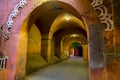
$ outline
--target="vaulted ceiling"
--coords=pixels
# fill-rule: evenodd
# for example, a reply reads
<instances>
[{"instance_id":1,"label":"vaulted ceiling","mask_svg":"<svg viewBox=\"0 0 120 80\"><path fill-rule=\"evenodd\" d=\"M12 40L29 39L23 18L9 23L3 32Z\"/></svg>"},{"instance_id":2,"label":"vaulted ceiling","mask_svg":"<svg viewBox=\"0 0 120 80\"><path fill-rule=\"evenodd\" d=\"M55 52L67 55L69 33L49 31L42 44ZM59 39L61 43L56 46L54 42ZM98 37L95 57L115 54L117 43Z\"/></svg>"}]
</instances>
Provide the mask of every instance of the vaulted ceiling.
<instances>
[{"instance_id":1,"label":"vaulted ceiling","mask_svg":"<svg viewBox=\"0 0 120 80\"><path fill-rule=\"evenodd\" d=\"M86 38L86 28L80 15L75 9L68 5L63 3L53 2L55 3L51 2L47 2L41 6L45 9L41 9L40 9L42 13L43 10L43 13L46 8L47 9L44 14L40 15L38 19L35 22L35 23L38 27L41 33L41 35L46 36L44 37L49 36L49 38L52 38L53 35L57 37L57 36L61 36L61 38L67 35L77 34L81 34L85 36ZM39 13L40 12L37 12L38 14L35 15L39 15ZM71 37L70 35L69 37Z\"/></svg>"},{"instance_id":2,"label":"vaulted ceiling","mask_svg":"<svg viewBox=\"0 0 120 80\"><path fill-rule=\"evenodd\" d=\"M57 36L55 37L59 36L61 37L58 37L62 39L65 35L66 37L68 34L70 38L71 36L69 35L77 34L78 35L83 35L86 39L87 37L87 29L81 16L80 17L80 13L71 6L65 3L56 1L49 1L44 3L40 6L42 7L37 7L33 12L34 14L31 13L31 17L32 15L30 22L33 19L34 22L39 29L41 33L41 34L44 38L48 38L51 39L51 38ZM82 1L84 5L87 5L88 1ZM98 15L99 14L95 14L94 16ZM87 9L88 7L86 6L85 8ZM93 16L92 14L91 16ZM84 11L84 8L83 9Z\"/></svg>"}]
</instances>

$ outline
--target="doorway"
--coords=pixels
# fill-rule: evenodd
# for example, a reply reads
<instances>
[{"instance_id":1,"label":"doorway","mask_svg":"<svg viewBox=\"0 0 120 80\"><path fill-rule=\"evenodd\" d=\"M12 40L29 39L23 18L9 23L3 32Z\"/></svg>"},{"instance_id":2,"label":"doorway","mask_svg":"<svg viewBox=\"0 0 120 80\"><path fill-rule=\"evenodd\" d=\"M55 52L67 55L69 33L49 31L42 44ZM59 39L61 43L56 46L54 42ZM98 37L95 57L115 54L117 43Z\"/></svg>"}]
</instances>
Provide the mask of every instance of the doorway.
<instances>
[{"instance_id":1,"label":"doorway","mask_svg":"<svg viewBox=\"0 0 120 80\"><path fill-rule=\"evenodd\" d=\"M69 54L70 56L74 56L83 57L83 49L81 44L77 42L73 42L70 46Z\"/></svg>"}]
</instances>

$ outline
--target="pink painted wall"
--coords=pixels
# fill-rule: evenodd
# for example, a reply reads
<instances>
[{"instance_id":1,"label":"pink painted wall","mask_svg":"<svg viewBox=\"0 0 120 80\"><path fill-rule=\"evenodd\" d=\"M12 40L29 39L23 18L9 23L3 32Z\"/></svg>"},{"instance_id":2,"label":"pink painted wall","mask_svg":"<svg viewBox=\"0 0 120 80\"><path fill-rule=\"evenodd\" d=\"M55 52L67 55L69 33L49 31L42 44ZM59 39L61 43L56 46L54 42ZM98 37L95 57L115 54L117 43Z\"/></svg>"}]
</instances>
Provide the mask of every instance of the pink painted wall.
<instances>
[{"instance_id":1,"label":"pink painted wall","mask_svg":"<svg viewBox=\"0 0 120 80\"><path fill-rule=\"evenodd\" d=\"M0 79L3 80L13 80L17 77L16 74L17 72L19 75L19 69L16 70L16 68L18 65L21 59L21 56L20 59L15 59L18 57L17 52L18 41L19 37L19 33L22 25L27 16L37 7L43 2L40 0L27 0L27 4L23 9L19 9L20 12L18 14L16 18L13 19L14 23L12 27L12 29L10 29L10 39L5 42L4 43L4 48L6 52L6 54L9 58L8 59L7 69L2 71L0 71ZM6 22L8 18L8 17L13 10L16 4L19 4L17 3L21 0L0 0L0 26ZM78 1L80 0L60 0L68 4L72 5L72 7L76 8L78 10L79 14L80 12L85 10L85 9L90 7L91 6L86 3L85 3L86 5L85 6L81 4L84 4L79 2L78 4ZM86 20L88 25L92 24L98 21L100 20L96 20L99 18L95 17L93 20L93 17L90 15L85 15L88 16L84 19ZM22 70L21 68L20 70ZM23 77L22 75L21 77ZM19 61L16 61L17 60Z\"/></svg>"}]
</instances>

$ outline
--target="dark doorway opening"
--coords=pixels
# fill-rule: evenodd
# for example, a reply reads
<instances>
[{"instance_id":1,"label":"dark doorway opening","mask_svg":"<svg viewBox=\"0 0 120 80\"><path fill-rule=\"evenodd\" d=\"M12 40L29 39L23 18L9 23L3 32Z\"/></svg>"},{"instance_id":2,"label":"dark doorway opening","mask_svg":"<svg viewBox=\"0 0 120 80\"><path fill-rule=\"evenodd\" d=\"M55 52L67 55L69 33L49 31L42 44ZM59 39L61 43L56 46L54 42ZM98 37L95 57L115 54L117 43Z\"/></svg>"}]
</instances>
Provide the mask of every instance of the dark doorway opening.
<instances>
[{"instance_id":1,"label":"dark doorway opening","mask_svg":"<svg viewBox=\"0 0 120 80\"><path fill-rule=\"evenodd\" d=\"M74 56L78 56L82 57L83 55L83 51L81 46L74 49Z\"/></svg>"},{"instance_id":2,"label":"dark doorway opening","mask_svg":"<svg viewBox=\"0 0 120 80\"><path fill-rule=\"evenodd\" d=\"M71 44L70 49L74 49L73 55L76 56L83 57L83 49L81 44L77 42L75 42ZM71 56L71 53L70 54Z\"/></svg>"}]
</instances>

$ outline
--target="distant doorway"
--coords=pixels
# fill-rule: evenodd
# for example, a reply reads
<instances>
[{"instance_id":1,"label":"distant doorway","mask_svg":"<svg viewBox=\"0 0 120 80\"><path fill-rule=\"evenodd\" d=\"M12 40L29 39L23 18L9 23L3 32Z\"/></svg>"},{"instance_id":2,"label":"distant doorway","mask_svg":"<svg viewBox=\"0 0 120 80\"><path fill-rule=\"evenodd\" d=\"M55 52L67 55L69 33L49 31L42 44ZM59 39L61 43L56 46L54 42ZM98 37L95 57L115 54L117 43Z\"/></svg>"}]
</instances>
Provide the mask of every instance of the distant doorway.
<instances>
[{"instance_id":1,"label":"distant doorway","mask_svg":"<svg viewBox=\"0 0 120 80\"><path fill-rule=\"evenodd\" d=\"M73 42L70 46L69 51L69 55L72 56L76 56L83 57L83 49L80 43L76 42Z\"/></svg>"}]
</instances>

